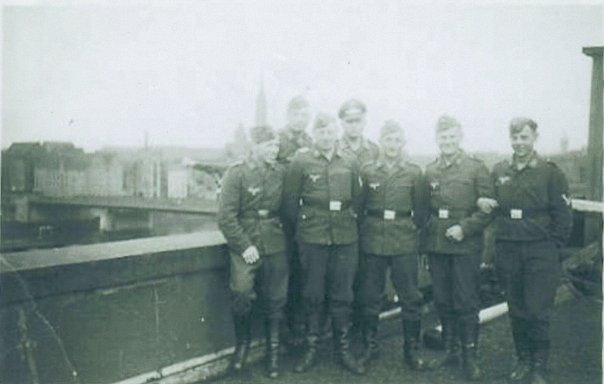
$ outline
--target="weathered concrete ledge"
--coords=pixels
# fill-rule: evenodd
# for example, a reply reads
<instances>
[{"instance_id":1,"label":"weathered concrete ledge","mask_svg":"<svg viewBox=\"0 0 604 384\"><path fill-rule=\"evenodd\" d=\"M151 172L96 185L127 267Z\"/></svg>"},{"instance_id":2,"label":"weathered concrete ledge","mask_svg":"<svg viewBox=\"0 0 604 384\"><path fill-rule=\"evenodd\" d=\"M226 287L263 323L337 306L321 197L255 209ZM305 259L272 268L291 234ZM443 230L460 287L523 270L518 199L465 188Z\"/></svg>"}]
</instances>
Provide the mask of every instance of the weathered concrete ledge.
<instances>
[{"instance_id":1,"label":"weathered concrete ledge","mask_svg":"<svg viewBox=\"0 0 604 384\"><path fill-rule=\"evenodd\" d=\"M217 230L197 233L55 249L2 254L0 260L0 343L2 347L0 366L0 382L12 383L39 382L84 383L104 383L120 381L186 361L228 350L233 344L232 321L228 304L227 263L224 239Z\"/></svg>"}]
</instances>

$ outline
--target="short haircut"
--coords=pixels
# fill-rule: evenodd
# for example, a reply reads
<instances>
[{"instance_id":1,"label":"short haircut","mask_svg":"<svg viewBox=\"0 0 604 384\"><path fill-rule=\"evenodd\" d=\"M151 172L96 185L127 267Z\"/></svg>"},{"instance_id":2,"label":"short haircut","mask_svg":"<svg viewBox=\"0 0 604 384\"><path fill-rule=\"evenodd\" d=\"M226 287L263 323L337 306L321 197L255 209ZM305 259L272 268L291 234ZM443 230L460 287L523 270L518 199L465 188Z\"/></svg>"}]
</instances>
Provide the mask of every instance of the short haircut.
<instances>
[{"instance_id":1,"label":"short haircut","mask_svg":"<svg viewBox=\"0 0 604 384\"><path fill-rule=\"evenodd\" d=\"M523 117L517 117L512 119L509 125L509 134L515 134L523 130L526 125L535 133L537 133L538 125L535 121L529 118Z\"/></svg>"},{"instance_id":2,"label":"short haircut","mask_svg":"<svg viewBox=\"0 0 604 384\"><path fill-rule=\"evenodd\" d=\"M446 115L443 115L439 117L439 118L436 125L436 133L439 133L450 129L455 128L459 129L461 132L461 124L454 118L450 116Z\"/></svg>"},{"instance_id":3,"label":"short haircut","mask_svg":"<svg viewBox=\"0 0 604 384\"><path fill-rule=\"evenodd\" d=\"M389 120L385 121L381 129L380 134L380 138L384 138L383 137L393 133L397 133L404 134L403 128L402 127L397 121L393 120Z\"/></svg>"},{"instance_id":4,"label":"short haircut","mask_svg":"<svg viewBox=\"0 0 604 384\"><path fill-rule=\"evenodd\" d=\"M318 129L326 127L330 125L331 124L335 123L335 118L331 115L327 113L323 112L318 112L316 115L313 125L313 129Z\"/></svg>"}]
</instances>

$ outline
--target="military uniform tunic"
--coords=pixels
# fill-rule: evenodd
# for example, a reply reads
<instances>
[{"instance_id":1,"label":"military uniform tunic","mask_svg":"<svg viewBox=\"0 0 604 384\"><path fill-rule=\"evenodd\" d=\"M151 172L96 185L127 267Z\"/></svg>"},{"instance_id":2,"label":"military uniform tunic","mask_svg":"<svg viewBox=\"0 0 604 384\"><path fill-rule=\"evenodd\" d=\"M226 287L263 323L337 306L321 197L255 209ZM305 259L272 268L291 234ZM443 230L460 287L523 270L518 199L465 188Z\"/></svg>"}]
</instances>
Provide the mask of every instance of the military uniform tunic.
<instances>
[{"instance_id":1,"label":"military uniform tunic","mask_svg":"<svg viewBox=\"0 0 604 384\"><path fill-rule=\"evenodd\" d=\"M232 295L232 305L235 313L244 314L250 310L252 302L257 297L254 288L257 273L262 275L262 291L266 296L264 302L267 316L277 318L281 317L286 298L288 279L288 265L285 253L285 240L280 217L284 172L284 167L279 164L269 165L250 159L244 163L238 163L229 168L223 178L218 214L218 225L227 241L230 257L230 287ZM256 246L260 255L260 260L253 264L246 264L242 255L249 246Z\"/></svg>"},{"instance_id":2,"label":"military uniform tunic","mask_svg":"<svg viewBox=\"0 0 604 384\"><path fill-rule=\"evenodd\" d=\"M356 243L358 239L357 222L357 212L359 208L361 193L358 165L356 161L338 148L330 161L316 149L311 149L298 152L289 168L285 188L285 195L289 217L296 223L296 234L298 241L312 244L335 245Z\"/></svg>"},{"instance_id":3,"label":"military uniform tunic","mask_svg":"<svg viewBox=\"0 0 604 384\"><path fill-rule=\"evenodd\" d=\"M396 255L414 253L418 252L418 225L422 225L426 209L426 201L424 183L421 170L417 165L401 160L390 170L383 160L379 160L372 163L365 164L361 171L361 178L363 182L363 202L361 230L361 248L363 252L375 255Z\"/></svg>"},{"instance_id":4,"label":"military uniform tunic","mask_svg":"<svg viewBox=\"0 0 604 384\"><path fill-rule=\"evenodd\" d=\"M376 144L369 140L365 138L361 138L361 144L359 148L355 150L352 148L349 142L346 138L343 138L338 141L338 148L349 155L355 157L361 166L367 163L374 161L378 158L379 154L379 148Z\"/></svg>"},{"instance_id":5,"label":"military uniform tunic","mask_svg":"<svg viewBox=\"0 0 604 384\"><path fill-rule=\"evenodd\" d=\"M479 197L490 197L494 195L493 185L486 167L483 162L460 152L449 165L442 157L427 166L426 177L430 193L430 205L431 213L428 225L425 247L426 252L453 254L463 254L481 252L483 243L482 232L486 225L491 221L491 217L478 210L476 203ZM459 223L463 231L464 239L460 242L447 239L445 235L447 228Z\"/></svg>"}]
</instances>

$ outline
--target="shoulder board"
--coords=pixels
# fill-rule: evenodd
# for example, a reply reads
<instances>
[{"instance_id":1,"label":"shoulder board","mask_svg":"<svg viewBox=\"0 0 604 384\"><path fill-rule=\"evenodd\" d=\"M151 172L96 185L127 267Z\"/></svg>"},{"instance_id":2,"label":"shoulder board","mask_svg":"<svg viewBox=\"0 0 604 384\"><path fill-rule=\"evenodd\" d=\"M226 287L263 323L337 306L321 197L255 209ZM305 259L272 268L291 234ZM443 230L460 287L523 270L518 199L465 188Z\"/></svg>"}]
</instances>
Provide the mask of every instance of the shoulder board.
<instances>
[{"instance_id":1,"label":"shoulder board","mask_svg":"<svg viewBox=\"0 0 604 384\"><path fill-rule=\"evenodd\" d=\"M229 163L229 168L233 168L244 164L244 161L242 160L237 160L235 161L230 164Z\"/></svg>"},{"instance_id":2,"label":"shoulder board","mask_svg":"<svg viewBox=\"0 0 604 384\"><path fill-rule=\"evenodd\" d=\"M551 166L558 168L557 164L551 159L549 157L547 160L546 158L546 163L550 165Z\"/></svg>"}]
</instances>

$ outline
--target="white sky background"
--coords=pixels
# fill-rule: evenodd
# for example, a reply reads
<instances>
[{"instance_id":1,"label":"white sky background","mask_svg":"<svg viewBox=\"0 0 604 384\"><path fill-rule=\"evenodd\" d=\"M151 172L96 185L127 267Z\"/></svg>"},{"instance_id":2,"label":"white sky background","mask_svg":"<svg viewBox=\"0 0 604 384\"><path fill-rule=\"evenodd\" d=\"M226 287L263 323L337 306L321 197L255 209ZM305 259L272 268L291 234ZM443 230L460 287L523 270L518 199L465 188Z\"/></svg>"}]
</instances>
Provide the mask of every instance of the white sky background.
<instances>
[{"instance_id":1,"label":"white sky background","mask_svg":"<svg viewBox=\"0 0 604 384\"><path fill-rule=\"evenodd\" d=\"M508 151L507 124L512 117L522 115L533 117L540 124L541 136L538 149L544 152L557 152L562 134L566 131L572 149L586 145L592 60L580 52L583 46L602 45L604 16L602 5L419 5L405 6L400 0L370 2L355 0L329 1L212 1L196 2L160 2L155 5L128 5L8 6L3 8L3 47L2 148L18 141L63 140L92 151L107 145L143 146L144 131L148 130L150 145L223 146L240 122L247 127L254 123L255 101L262 76L267 97L269 122L278 129L285 123L285 104L294 94L305 93L315 110L335 112L343 100L354 96L366 102L368 109L367 137L377 139L380 126L385 119L398 119L406 129L409 153L436 153L432 130L439 115L446 112L458 118L465 128L465 147L472 151Z\"/></svg>"}]
</instances>

